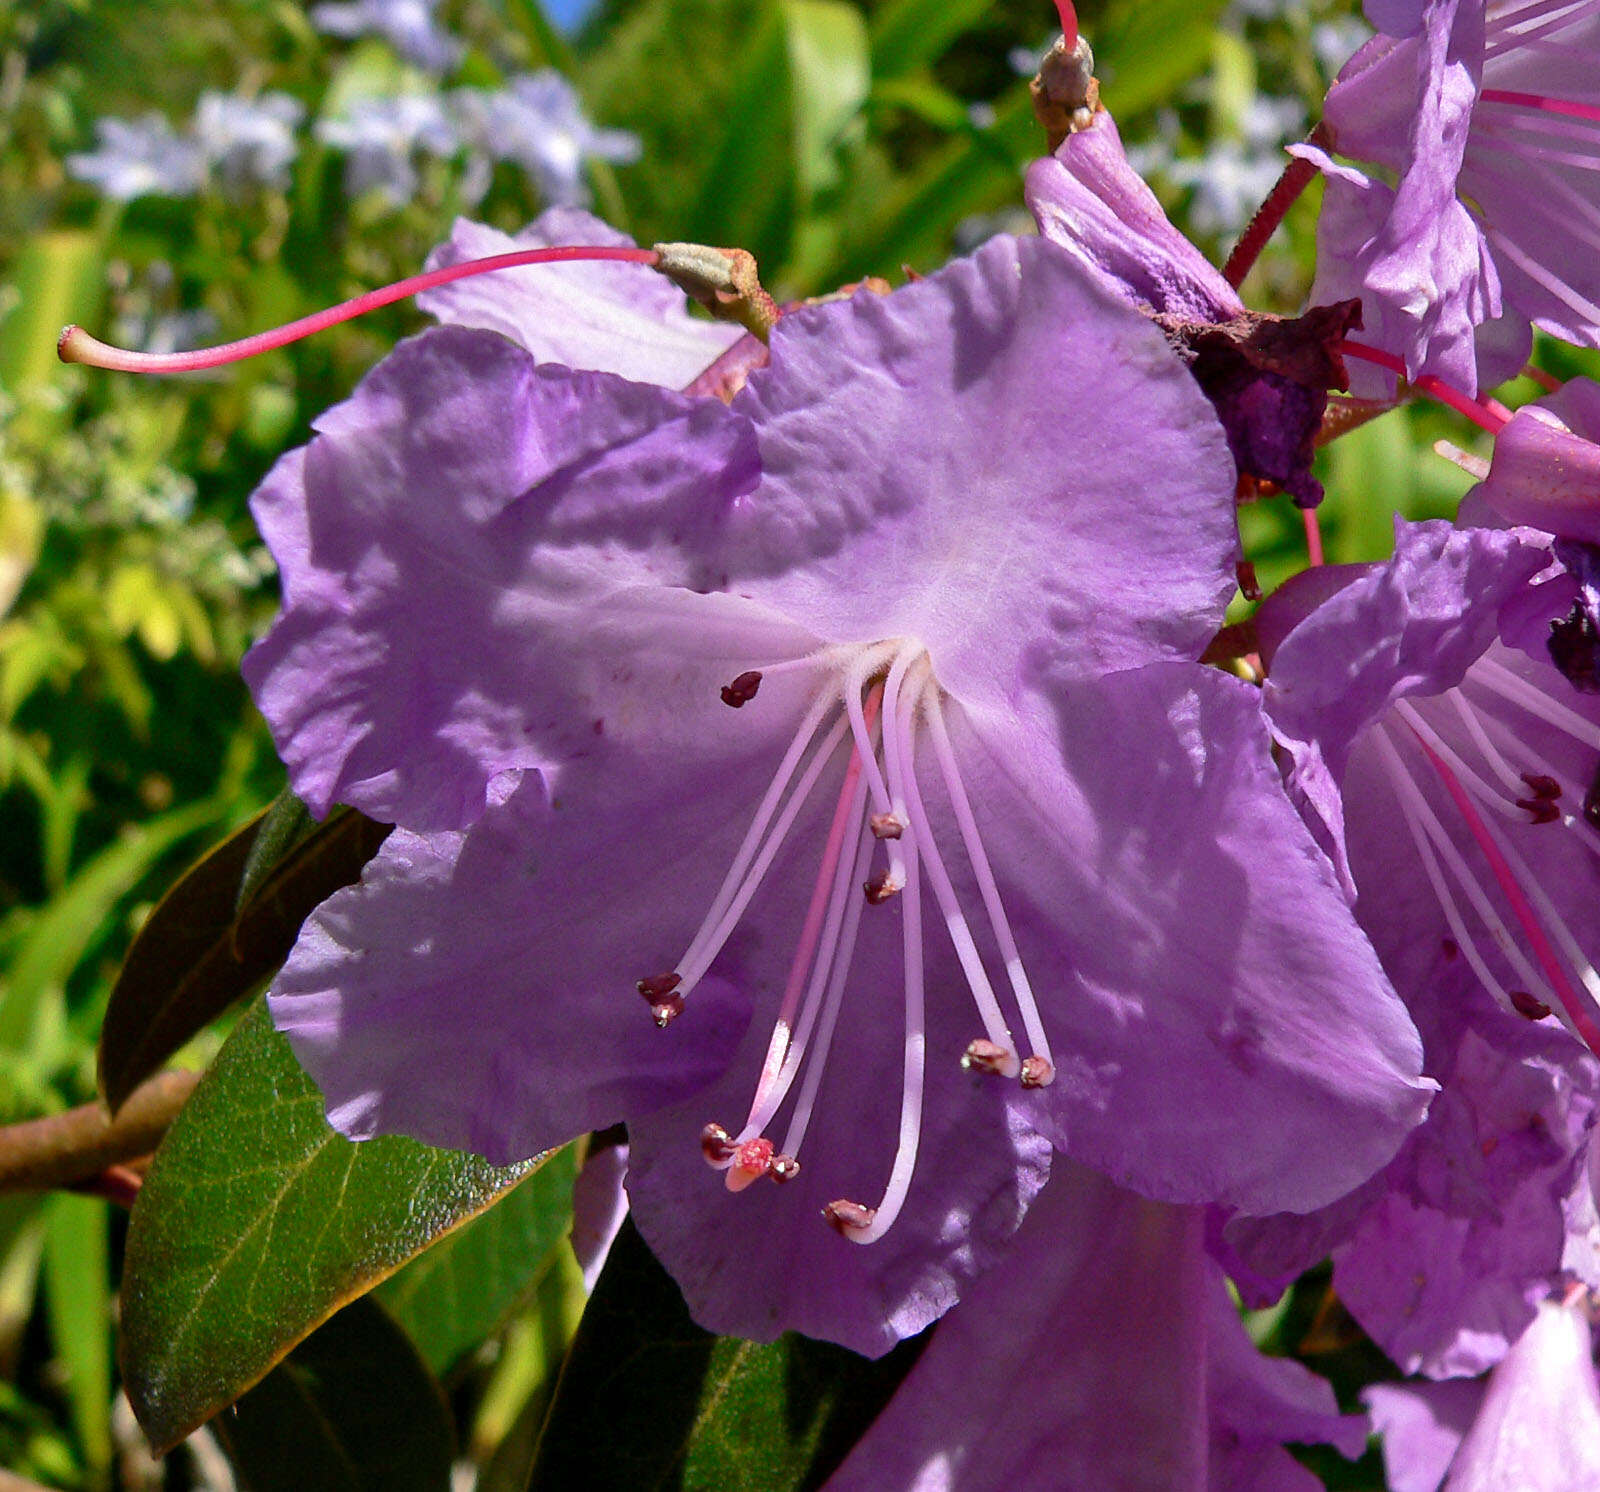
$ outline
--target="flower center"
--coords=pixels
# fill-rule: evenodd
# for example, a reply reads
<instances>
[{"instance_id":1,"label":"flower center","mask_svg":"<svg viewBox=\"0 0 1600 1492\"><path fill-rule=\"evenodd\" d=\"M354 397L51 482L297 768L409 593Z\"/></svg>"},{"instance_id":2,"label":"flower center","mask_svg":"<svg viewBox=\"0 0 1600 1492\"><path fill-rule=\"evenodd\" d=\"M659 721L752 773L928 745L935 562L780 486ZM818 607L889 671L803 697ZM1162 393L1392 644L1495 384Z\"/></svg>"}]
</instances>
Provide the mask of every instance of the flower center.
<instances>
[{"instance_id":1,"label":"flower center","mask_svg":"<svg viewBox=\"0 0 1600 1492\"><path fill-rule=\"evenodd\" d=\"M1600 793L1593 778L1581 783L1534 743L1542 733L1569 757L1572 744L1600 753L1600 728L1495 658L1486 656L1474 664L1460 685L1427 702L1400 700L1373 733L1374 744L1452 936L1451 945L1463 955L1486 990L1503 1007L1537 1020L1553 1013L1584 1043L1600 1054L1600 975L1516 843L1530 831L1575 836L1586 851L1600 859ZM1521 987L1508 988L1484 955L1483 938L1503 957ZM1423 786L1431 782L1442 788L1448 809L1430 799Z\"/></svg>"},{"instance_id":2,"label":"flower center","mask_svg":"<svg viewBox=\"0 0 1600 1492\"><path fill-rule=\"evenodd\" d=\"M839 785L811 892L746 1120L736 1135L713 1123L701 1133L702 1150L735 1192L764 1177L783 1182L794 1179L846 991L862 916L895 898L901 902L903 989L902 1101L897 1149L882 1198L876 1207L841 1198L824 1209L828 1221L854 1242L871 1243L889 1231L909 1192L921 1131L926 1050L922 885L931 889L983 1029L960 1059L971 1070L1018 1078L1025 1087L1046 1087L1055 1077L1049 1043L957 763L930 657L921 642L900 639L831 649L804 658L741 673L721 689L730 708L757 707L762 681L779 671L808 670L820 675L814 694L704 918L673 970L637 981L661 1026L675 1019L738 925L806 804L830 769L839 770ZM1019 1062L1007 1017L935 835L918 777L917 755L928 744L987 924L987 934L1029 1043L1030 1055ZM781 1146L765 1134L784 1109L789 1116Z\"/></svg>"}]
</instances>

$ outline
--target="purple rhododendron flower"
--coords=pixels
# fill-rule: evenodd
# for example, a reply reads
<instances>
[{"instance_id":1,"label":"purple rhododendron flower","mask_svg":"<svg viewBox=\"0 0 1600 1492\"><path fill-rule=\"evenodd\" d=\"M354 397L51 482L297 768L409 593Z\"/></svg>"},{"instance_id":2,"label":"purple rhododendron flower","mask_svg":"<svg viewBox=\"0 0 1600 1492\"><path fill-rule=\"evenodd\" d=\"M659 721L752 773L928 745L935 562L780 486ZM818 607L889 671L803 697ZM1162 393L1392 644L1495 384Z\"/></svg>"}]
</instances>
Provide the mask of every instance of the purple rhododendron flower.
<instances>
[{"instance_id":1,"label":"purple rhododendron flower","mask_svg":"<svg viewBox=\"0 0 1600 1492\"><path fill-rule=\"evenodd\" d=\"M1062 1488L1115 1488L1119 1492L1314 1492L1321 1484L1283 1449L1285 1442L1331 1444L1353 1460L1367 1442L1363 1418L1339 1414L1331 1387L1297 1363L1263 1356L1248 1338L1217 1267L1205 1254L1200 1210L1147 1201L1068 1161L1060 1162L1007 1254L940 1327L891 1403L826 1485L825 1492L1056 1492Z\"/></svg>"},{"instance_id":2,"label":"purple rhododendron flower","mask_svg":"<svg viewBox=\"0 0 1600 1492\"><path fill-rule=\"evenodd\" d=\"M1589 1320L1581 1299L1568 1304L1547 1300L1487 1381L1372 1385L1363 1396L1382 1439L1390 1492L1506 1492L1587 1492L1600 1484L1600 1386L1597 1382Z\"/></svg>"},{"instance_id":3,"label":"purple rhododendron flower","mask_svg":"<svg viewBox=\"0 0 1600 1492\"><path fill-rule=\"evenodd\" d=\"M1327 96L1324 119L1336 153L1392 172L1395 184L1338 164L1313 146L1292 147L1327 173L1314 302L1361 296L1367 340L1404 357L1409 376L1429 373L1470 392L1511 375L1527 357L1530 322L1569 342L1600 347L1600 257L1594 252L1600 201L1594 182L1600 159L1600 6L1592 0L1392 0L1367 7L1381 33L1354 55ZM1503 317L1485 343L1477 329Z\"/></svg>"},{"instance_id":4,"label":"purple rhododendron flower","mask_svg":"<svg viewBox=\"0 0 1600 1492\"><path fill-rule=\"evenodd\" d=\"M1347 374L1334 346L1360 317L1356 303L1320 307L1301 319L1288 319L1249 311L1226 280L1168 220L1155 195L1129 164L1110 114L1101 109L1088 127L1067 136L1053 155L1032 163L1025 193L1042 235L1066 248L1105 289L1154 316L1216 409L1240 474L1278 484L1305 507L1320 503L1323 490L1311 470L1329 387L1345 387Z\"/></svg>"},{"instance_id":5,"label":"purple rhododendron flower","mask_svg":"<svg viewBox=\"0 0 1600 1492\"><path fill-rule=\"evenodd\" d=\"M1568 381L1557 393L1518 409L1496 439L1490 472L1474 493L1504 519L1591 544L1600 544L1600 385L1584 377Z\"/></svg>"},{"instance_id":6,"label":"purple rhododendron flower","mask_svg":"<svg viewBox=\"0 0 1600 1492\"><path fill-rule=\"evenodd\" d=\"M707 1326L764 1339L789 1326L876 1354L946 1310L1016 1229L1057 1147L1148 1195L1261 1210L1317 1207L1385 1164L1427 1103L1416 1036L1277 779L1250 687L1193 663L1221 620L1236 563L1232 465L1211 410L1149 321L1091 284L1053 244L1000 238L916 285L790 312L732 403L536 360L504 335L447 325L402 344L267 477L253 506L284 572L285 613L245 666L297 788L316 813L341 800L400 824L362 879L312 918L269 999L345 1134L399 1131L505 1159L625 1119L635 1221Z\"/></svg>"},{"instance_id":7,"label":"purple rhododendron flower","mask_svg":"<svg viewBox=\"0 0 1600 1492\"><path fill-rule=\"evenodd\" d=\"M1500 1359L1565 1270L1592 1280L1593 1195L1589 1171L1600 1064L1552 1018L1552 1010L1594 1047L1593 907L1600 892L1599 839L1586 805L1600 758L1600 711L1551 665L1538 638L1531 655L1500 641L1500 631L1550 565L1550 548L1528 531L1458 530L1432 523L1398 526L1395 558L1383 566L1311 574L1281 591L1262 611L1263 641L1271 661L1266 703L1275 733L1294 759L1289 783L1348 877L1360 919L1424 1034L1428 1071L1443 1087L1426 1120L1382 1175L1316 1217L1232 1222L1223 1232L1253 1296L1269 1295L1333 1247L1336 1289L1359 1321L1404 1369L1438 1376L1479 1372Z\"/></svg>"}]
</instances>

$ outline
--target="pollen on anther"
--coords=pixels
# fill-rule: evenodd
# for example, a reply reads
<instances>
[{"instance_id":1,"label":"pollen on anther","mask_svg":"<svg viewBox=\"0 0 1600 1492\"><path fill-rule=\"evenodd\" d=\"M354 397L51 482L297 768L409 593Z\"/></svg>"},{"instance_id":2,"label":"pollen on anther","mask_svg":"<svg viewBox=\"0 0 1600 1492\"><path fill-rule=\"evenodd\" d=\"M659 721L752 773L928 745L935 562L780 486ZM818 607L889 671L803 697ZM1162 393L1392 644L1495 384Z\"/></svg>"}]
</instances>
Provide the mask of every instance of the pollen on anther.
<instances>
[{"instance_id":1,"label":"pollen on anther","mask_svg":"<svg viewBox=\"0 0 1600 1492\"><path fill-rule=\"evenodd\" d=\"M822 1210L824 1219L844 1237L851 1238L864 1232L871 1227L876 1217L876 1209L845 1199L840 1199L829 1203Z\"/></svg>"},{"instance_id":2,"label":"pollen on anther","mask_svg":"<svg viewBox=\"0 0 1600 1492\"><path fill-rule=\"evenodd\" d=\"M1550 1016L1552 1012L1550 1007L1524 990L1513 990L1508 992L1510 1001L1517 1013L1532 1021L1538 1021Z\"/></svg>"},{"instance_id":3,"label":"pollen on anther","mask_svg":"<svg viewBox=\"0 0 1600 1492\"><path fill-rule=\"evenodd\" d=\"M769 1174L774 1182L781 1184L793 1181L800 1173L801 1165L796 1157L780 1153L772 1158Z\"/></svg>"},{"instance_id":4,"label":"pollen on anther","mask_svg":"<svg viewBox=\"0 0 1600 1492\"><path fill-rule=\"evenodd\" d=\"M750 670L742 673L720 689L720 697L725 704L732 708L739 708L754 699L759 689L763 676L760 671Z\"/></svg>"},{"instance_id":5,"label":"pollen on anther","mask_svg":"<svg viewBox=\"0 0 1600 1492\"><path fill-rule=\"evenodd\" d=\"M1027 1058L1022 1062L1020 1078L1022 1086L1029 1088L1040 1088L1048 1086L1055 1080L1055 1070L1053 1064L1046 1058L1035 1055Z\"/></svg>"},{"instance_id":6,"label":"pollen on anther","mask_svg":"<svg viewBox=\"0 0 1600 1492\"><path fill-rule=\"evenodd\" d=\"M961 1059L961 1065L966 1070L995 1075L1010 1076L1017 1071L1016 1059L1013 1053L1003 1046L983 1038L978 1038L969 1043Z\"/></svg>"},{"instance_id":7,"label":"pollen on anther","mask_svg":"<svg viewBox=\"0 0 1600 1492\"><path fill-rule=\"evenodd\" d=\"M900 891L887 870L863 883L863 890L868 903L875 906L885 903Z\"/></svg>"},{"instance_id":8,"label":"pollen on anther","mask_svg":"<svg viewBox=\"0 0 1600 1492\"><path fill-rule=\"evenodd\" d=\"M700 1137L700 1144L706 1160L713 1165L720 1165L731 1159L736 1148L730 1135L724 1127L714 1122L709 1122L703 1127Z\"/></svg>"},{"instance_id":9,"label":"pollen on anther","mask_svg":"<svg viewBox=\"0 0 1600 1492\"><path fill-rule=\"evenodd\" d=\"M906 825L895 813L874 813L869 816L868 823L873 836L880 840L897 840L901 838Z\"/></svg>"},{"instance_id":10,"label":"pollen on anther","mask_svg":"<svg viewBox=\"0 0 1600 1492\"><path fill-rule=\"evenodd\" d=\"M664 1029L682 1014L686 1004L681 996L674 994L652 1004L651 1011L654 1021L658 1028Z\"/></svg>"}]
</instances>

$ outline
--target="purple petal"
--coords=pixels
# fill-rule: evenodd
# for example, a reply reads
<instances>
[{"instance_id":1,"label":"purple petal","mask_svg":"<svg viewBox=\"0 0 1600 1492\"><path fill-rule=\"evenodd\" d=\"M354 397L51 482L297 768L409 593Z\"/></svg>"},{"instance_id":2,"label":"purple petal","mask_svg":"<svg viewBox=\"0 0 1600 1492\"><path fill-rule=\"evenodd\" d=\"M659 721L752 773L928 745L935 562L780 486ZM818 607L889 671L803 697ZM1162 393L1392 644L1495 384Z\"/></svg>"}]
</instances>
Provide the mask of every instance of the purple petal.
<instances>
[{"instance_id":1,"label":"purple petal","mask_svg":"<svg viewBox=\"0 0 1600 1492\"><path fill-rule=\"evenodd\" d=\"M1292 629L1276 649L1264 701L1274 734L1294 757L1293 781L1328 837L1325 842L1348 877L1343 825L1345 809L1340 787L1353 741L1400 697L1437 694L1457 684L1495 636L1497 610L1548 563L1548 552L1516 533L1478 529L1459 531L1442 522L1397 525L1394 559L1358 578Z\"/></svg>"},{"instance_id":2,"label":"purple petal","mask_svg":"<svg viewBox=\"0 0 1600 1492\"><path fill-rule=\"evenodd\" d=\"M589 1152L574 1184L571 1244L587 1290L592 1291L628 1211L628 1200L624 1185L629 1159L629 1146L622 1143Z\"/></svg>"},{"instance_id":3,"label":"purple petal","mask_svg":"<svg viewBox=\"0 0 1600 1492\"><path fill-rule=\"evenodd\" d=\"M1581 1306L1567 1307L1546 1301L1535 1320L1492 1375L1479 1410L1451 1465L1450 1492L1572 1492L1600 1485L1600 1387L1596 1381L1589 1324Z\"/></svg>"},{"instance_id":4,"label":"purple petal","mask_svg":"<svg viewBox=\"0 0 1600 1492\"><path fill-rule=\"evenodd\" d=\"M1281 791L1252 689L1211 671L1167 664L1103 679L1091 690L1060 687L1051 721L969 711L957 747L988 845L1056 1054L1057 1079L1041 1096L1046 1126L1062 1149L1134 1189L1172 1201L1232 1203L1250 1212L1307 1211L1350 1189L1387 1161L1428 1104L1416 1033L1352 919L1327 864Z\"/></svg>"},{"instance_id":5,"label":"purple petal","mask_svg":"<svg viewBox=\"0 0 1600 1492\"><path fill-rule=\"evenodd\" d=\"M1371 1384L1362 1394L1377 1433L1382 1437L1385 1472L1389 1492L1438 1492L1462 1439L1481 1405L1484 1389L1480 1382L1452 1380L1438 1383L1419 1382Z\"/></svg>"},{"instance_id":6,"label":"purple petal","mask_svg":"<svg viewBox=\"0 0 1600 1492\"><path fill-rule=\"evenodd\" d=\"M1206 1485L1206 1342L1208 1278L1200 1248L1198 1214L1145 1201L1080 1168L1059 1164L1060 1173L1040 1197L1004 1263L984 1277L935 1335L896 1396L826 1486L826 1492L1056 1492L1065 1487L1115 1487L1120 1492L1202 1492Z\"/></svg>"},{"instance_id":7,"label":"purple petal","mask_svg":"<svg viewBox=\"0 0 1600 1492\"><path fill-rule=\"evenodd\" d=\"M1600 385L1583 377L1569 381L1558 393L1518 410L1496 439L1489 477L1475 490L1505 520L1591 543L1600 543Z\"/></svg>"},{"instance_id":8,"label":"purple petal","mask_svg":"<svg viewBox=\"0 0 1600 1492\"><path fill-rule=\"evenodd\" d=\"M688 582L697 576L695 552L713 538L732 497L751 483L755 459L747 424L713 400L694 400L604 374L540 366L502 337L443 327L406 342L364 379L352 399L321 416L313 444L282 459L253 498L253 510L284 575L284 613L243 667L300 795L319 816L338 800L415 828L460 826L481 811L487 784L499 772L549 761L552 745L540 736L564 662L552 626L571 625L581 636L585 603L632 584Z\"/></svg>"},{"instance_id":9,"label":"purple petal","mask_svg":"<svg viewBox=\"0 0 1600 1492\"><path fill-rule=\"evenodd\" d=\"M691 316L684 293L648 266L623 263L578 262L517 268L459 281L418 295L418 306L444 323L497 331L528 350L537 361L608 372L636 381L680 389L688 385L742 336L738 327ZM570 245L633 246L633 240L579 208L552 207L514 237L466 219L456 219L449 241L432 252L426 266L431 269L526 248Z\"/></svg>"},{"instance_id":10,"label":"purple petal","mask_svg":"<svg viewBox=\"0 0 1600 1492\"><path fill-rule=\"evenodd\" d=\"M759 429L764 481L739 510L729 543L729 569L752 579L740 586L835 640L915 636L928 646L942 684L961 696L1002 699L1016 691L1025 661L1042 657L1079 676L1172 656L1198 657L1235 586L1234 475L1223 434L1204 398L1148 319L1087 284L1064 252L1045 242L998 237L973 256L886 297L860 291L847 302L792 311L773 333L771 366L754 372L735 404Z\"/></svg>"},{"instance_id":11,"label":"purple petal","mask_svg":"<svg viewBox=\"0 0 1600 1492\"><path fill-rule=\"evenodd\" d=\"M1101 109L1088 129L1069 135L1052 156L1036 160L1029 168L1024 192L1042 236L1066 249L1107 291L1158 313L1196 322L1225 322L1245 310L1234 288L1171 223L1153 192L1127 161L1112 115Z\"/></svg>"}]
</instances>

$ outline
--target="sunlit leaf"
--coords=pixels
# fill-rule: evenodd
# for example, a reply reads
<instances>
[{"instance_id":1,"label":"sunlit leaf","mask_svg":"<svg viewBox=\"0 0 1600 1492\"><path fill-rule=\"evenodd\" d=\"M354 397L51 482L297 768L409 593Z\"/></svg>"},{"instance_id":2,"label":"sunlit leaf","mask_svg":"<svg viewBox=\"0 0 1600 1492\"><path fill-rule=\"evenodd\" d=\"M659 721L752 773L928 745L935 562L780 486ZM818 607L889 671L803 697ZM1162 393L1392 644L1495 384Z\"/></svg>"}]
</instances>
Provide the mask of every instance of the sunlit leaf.
<instances>
[{"instance_id":1,"label":"sunlit leaf","mask_svg":"<svg viewBox=\"0 0 1600 1492\"><path fill-rule=\"evenodd\" d=\"M82 1453L88 1465L103 1472L111 1464L112 1448L110 1424L111 1384L111 1311L107 1235L107 1203L95 1198L56 1193L45 1204L44 1264L45 1304L56 1358L64 1371L64 1384Z\"/></svg>"},{"instance_id":2,"label":"sunlit leaf","mask_svg":"<svg viewBox=\"0 0 1600 1492\"><path fill-rule=\"evenodd\" d=\"M770 1345L714 1336L692 1323L676 1286L628 1222L616 1240L571 1349L543 1433L528 1492L667 1492L671 1489L761 1488L763 1492L798 1492L820 1486L876 1416L917 1357L921 1341L906 1343L876 1363L842 1348L791 1334Z\"/></svg>"},{"instance_id":3,"label":"sunlit leaf","mask_svg":"<svg viewBox=\"0 0 1600 1492\"><path fill-rule=\"evenodd\" d=\"M100 1082L112 1109L197 1032L272 973L287 955L307 914L336 890L354 881L390 830L352 810L341 809L306 834L303 819L281 801L207 854L182 877L150 915L129 950L112 991L99 1047ZM252 888L240 905L241 887Z\"/></svg>"},{"instance_id":4,"label":"sunlit leaf","mask_svg":"<svg viewBox=\"0 0 1600 1492\"><path fill-rule=\"evenodd\" d=\"M407 1331L427 1364L441 1374L488 1338L533 1291L552 1248L565 1248L572 1215L572 1188L577 1169L575 1151L569 1146L553 1155L537 1172L515 1186L499 1204L443 1239L379 1286L376 1295Z\"/></svg>"},{"instance_id":5,"label":"sunlit leaf","mask_svg":"<svg viewBox=\"0 0 1600 1492\"><path fill-rule=\"evenodd\" d=\"M217 1424L245 1484L261 1492L448 1492L454 1451L452 1423L443 1393L401 1328L372 1299L360 1299L339 1311L254 1387Z\"/></svg>"},{"instance_id":6,"label":"sunlit leaf","mask_svg":"<svg viewBox=\"0 0 1600 1492\"><path fill-rule=\"evenodd\" d=\"M396 1137L352 1144L327 1127L320 1097L259 1003L244 1016L170 1131L153 1163L130 1220L123 1280L123 1370L130 1401L153 1443L167 1448L259 1380L287 1351L342 1305L362 1294L437 1239L487 1208L540 1165L542 1157L505 1168Z\"/></svg>"}]
</instances>

